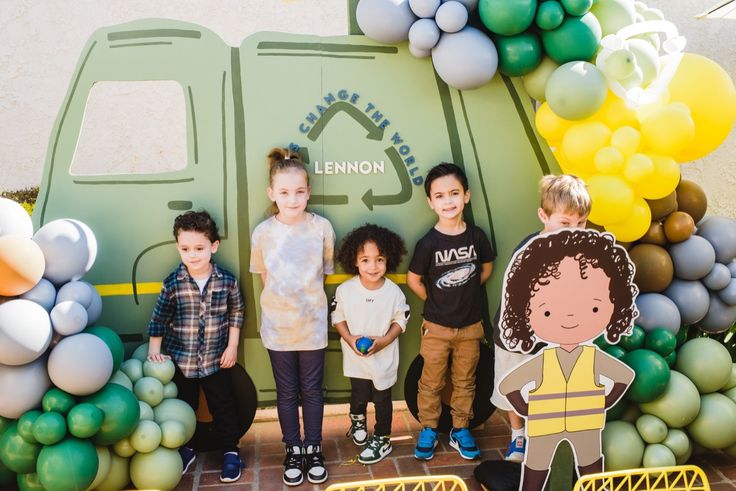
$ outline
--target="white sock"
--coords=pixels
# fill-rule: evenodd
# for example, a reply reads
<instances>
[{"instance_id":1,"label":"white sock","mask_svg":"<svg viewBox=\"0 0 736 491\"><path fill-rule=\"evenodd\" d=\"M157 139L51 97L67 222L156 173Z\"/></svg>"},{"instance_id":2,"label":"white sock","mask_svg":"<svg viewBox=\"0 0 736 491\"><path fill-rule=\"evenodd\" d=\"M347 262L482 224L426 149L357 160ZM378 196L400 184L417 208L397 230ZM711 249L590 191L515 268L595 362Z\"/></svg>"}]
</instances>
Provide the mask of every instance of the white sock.
<instances>
[{"instance_id":1,"label":"white sock","mask_svg":"<svg viewBox=\"0 0 736 491\"><path fill-rule=\"evenodd\" d=\"M514 440L519 437L524 437L525 432L525 428L523 427L519 429L513 429L512 427L511 439Z\"/></svg>"}]
</instances>

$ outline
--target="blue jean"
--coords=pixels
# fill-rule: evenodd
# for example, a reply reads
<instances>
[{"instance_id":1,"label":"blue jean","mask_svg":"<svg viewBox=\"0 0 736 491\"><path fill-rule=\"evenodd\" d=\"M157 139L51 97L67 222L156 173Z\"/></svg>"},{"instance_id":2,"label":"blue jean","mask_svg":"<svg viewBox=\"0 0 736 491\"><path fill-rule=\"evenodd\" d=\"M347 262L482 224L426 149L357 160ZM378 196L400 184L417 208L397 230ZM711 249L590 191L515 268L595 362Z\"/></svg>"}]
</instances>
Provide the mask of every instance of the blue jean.
<instances>
[{"instance_id":1,"label":"blue jean","mask_svg":"<svg viewBox=\"0 0 736 491\"><path fill-rule=\"evenodd\" d=\"M277 411L284 442L287 446L302 445L298 406L301 398L304 426L304 445L316 445L321 444L324 403L323 397L324 349L310 351L278 351L268 350L276 385L277 403Z\"/></svg>"}]
</instances>

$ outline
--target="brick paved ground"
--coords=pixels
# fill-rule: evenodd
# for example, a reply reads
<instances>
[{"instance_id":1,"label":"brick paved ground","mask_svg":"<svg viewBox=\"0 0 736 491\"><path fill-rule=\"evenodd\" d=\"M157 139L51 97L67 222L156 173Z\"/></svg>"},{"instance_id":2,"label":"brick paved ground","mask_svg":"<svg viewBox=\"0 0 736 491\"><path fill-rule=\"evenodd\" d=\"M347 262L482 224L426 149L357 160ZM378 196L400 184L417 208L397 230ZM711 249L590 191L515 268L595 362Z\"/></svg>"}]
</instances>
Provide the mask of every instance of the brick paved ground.
<instances>
[{"instance_id":1,"label":"brick paved ground","mask_svg":"<svg viewBox=\"0 0 736 491\"><path fill-rule=\"evenodd\" d=\"M412 456L419 425L401 403L396 403L392 431L393 453L383 461L371 466L364 466L354 461L358 449L344 436L349 424L346 417L347 406L329 406L324 420L323 439L323 449L331 479L321 486L306 483L292 489L282 484L281 477L284 452L279 426L273 410L259 410L256 421L241 443L241 454L244 458L247 466L238 482L225 485L218 481L221 459L220 454L210 453L198 459L195 468L184 476L176 491L194 490L209 491L218 490L229 491L252 490L266 491L279 490L315 491L326 488L329 484L376 478L419 475L455 474L465 479L470 490L482 489L472 476L473 470L477 463L465 461L448 445L447 435L441 435L434 459L428 462L419 462ZM720 453L711 453L694 457L693 462L704 469L709 479L712 491L736 491L736 459ZM483 453L483 459L500 459L505 449L510 432L506 420L499 414L495 414L483 426L474 430L477 442ZM372 428L371 414L368 428Z\"/></svg>"}]
</instances>

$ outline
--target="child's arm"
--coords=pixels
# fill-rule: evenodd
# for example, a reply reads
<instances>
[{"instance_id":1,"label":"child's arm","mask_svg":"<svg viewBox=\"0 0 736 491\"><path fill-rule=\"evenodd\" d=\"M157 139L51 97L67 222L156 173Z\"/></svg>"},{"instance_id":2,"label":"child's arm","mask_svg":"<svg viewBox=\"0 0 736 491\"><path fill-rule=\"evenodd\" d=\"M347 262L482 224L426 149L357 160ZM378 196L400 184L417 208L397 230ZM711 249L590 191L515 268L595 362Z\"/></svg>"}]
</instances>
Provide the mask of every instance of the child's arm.
<instances>
[{"instance_id":1,"label":"child's arm","mask_svg":"<svg viewBox=\"0 0 736 491\"><path fill-rule=\"evenodd\" d=\"M334 326L342 338L351 348L358 356L367 356L357 350L355 342L362 336L355 336L350 333L348 326L346 321L342 321L335 324Z\"/></svg>"},{"instance_id":2,"label":"child's arm","mask_svg":"<svg viewBox=\"0 0 736 491\"><path fill-rule=\"evenodd\" d=\"M147 359L149 361L160 363L172 358L169 356L161 353L162 336L150 336L149 339L149 345Z\"/></svg>"},{"instance_id":3,"label":"child's arm","mask_svg":"<svg viewBox=\"0 0 736 491\"><path fill-rule=\"evenodd\" d=\"M220 359L220 368L226 369L234 366L237 361L237 356L240 333L240 328L238 327L230 326L228 333L228 343Z\"/></svg>"},{"instance_id":4,"label":"child's arm","mask_svg":"<svg viewBox=\"0 0 736 491\"><path fill-rule=\"evenodd\" d=\"M234 282L230 289L230 293L228 297L228 343L220 359L220 368L231 368L237 362L238 348L241 329L244 319L244 304L238 283Z\"/></svg>"},{"instance_id":5,"label":"child's arm","mask_svg":"<svg viewBox=\"0 0 736 491\"><path fill-rule=\"evenodd\" d=\"M388 332L383 336L377 337L373 337L373 343L367 351L366 356L369 356L379 352L384 348L392 343L402 332L402 327L396 322L392 323Z\"/></svg>"},{"instance_id":6,"label":"child's arm","mask_svg":"<svg viewBox=\"0 0 736 491\"><path fill-rule=\"evenodd\" d=\"M423 277L411 271L407 271L407 284L413 293L423 301L427 300L427 291L425 286L422 280Z\"/></svg>"},{"instance_id":7,"label":"child's arm","mask_svg":"<svg viewBox=\"0 0 736 491\"><path fill-rule=\"evenodd\" d=\"M149 334L149 345L147 358L149 361L162 362L172 357L161 353L162 338L166 334L176 311L176 301L175 294L164 285L158 298L148 326Z\"/></svg>"},{"instance_id":8,"label":"child's arm","mask_svg":"<svg viewBox=\"0 0 736 491\"><path fill-rule=\"evenodd\" d=\"M493 262L487 262L489 263L484 263L481 265L481 269L480 280L481 285L485 283L490 277L492 273L493 267Z\"/></svg>"}]
</instances>

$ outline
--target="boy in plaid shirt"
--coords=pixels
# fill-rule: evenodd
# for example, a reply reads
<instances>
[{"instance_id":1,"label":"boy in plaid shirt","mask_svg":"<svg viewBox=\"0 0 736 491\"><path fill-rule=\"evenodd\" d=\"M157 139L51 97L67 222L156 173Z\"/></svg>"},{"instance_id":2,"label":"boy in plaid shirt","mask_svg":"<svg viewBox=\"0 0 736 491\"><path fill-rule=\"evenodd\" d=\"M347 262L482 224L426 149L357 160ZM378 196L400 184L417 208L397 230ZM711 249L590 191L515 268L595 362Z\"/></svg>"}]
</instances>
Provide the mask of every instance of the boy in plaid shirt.
<instances>
[{"instance_id":1,"label":"boy in plaid shirt","mask_svg":"<svg viewBox=\"0 0 736 491\"><path fill-rule=\"evenodd\" d=\"M175 218L173 233L182 263L166 277L149 324L149 341L148 360L156 363L172 358L176 366L174 380L178 389L178 397L197 410L200 385L203 389L216 428L219 433L224 454L223 468L220 477L221 482L232 482L239 479L244 465L239 455L237 446L240 436L232 393L230 368L236 364L240 331L244 317L244 304L236 278L210 259L219 247L220 239L215 222L207 212L190 211ZM185 473L196 457L194 450L186 444L179 449Z\"/></svg>"}]
</instances>

